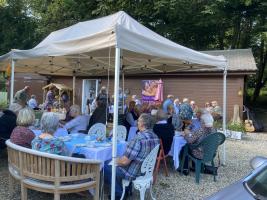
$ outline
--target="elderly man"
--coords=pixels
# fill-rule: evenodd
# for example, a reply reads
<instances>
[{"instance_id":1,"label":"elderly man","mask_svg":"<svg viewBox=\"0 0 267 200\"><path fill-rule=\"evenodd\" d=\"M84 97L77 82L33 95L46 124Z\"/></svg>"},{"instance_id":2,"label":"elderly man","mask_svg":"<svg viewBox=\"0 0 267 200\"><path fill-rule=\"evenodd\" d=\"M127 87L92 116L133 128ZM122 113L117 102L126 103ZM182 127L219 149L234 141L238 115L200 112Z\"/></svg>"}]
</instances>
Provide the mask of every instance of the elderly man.
<instances>
[{"instance_id":1,"label":"elderly man","mask_svg":"<svg viewBox=\"0 0 267 200\"><path fill-rule=\"evenodd\" d=\"M168 95L166 100L164 101L163 106L163 110L166 114L168 111L167 109L169 105L173 104L174 96L172 95Z\"/></svg>"},{"instance_id":2,"label":"elderly man","mask_svg":"<svg viewBox=\"0 0 267 200\"><path fill-rule=\"evenodd\" d=\"M25 86L24 88L20 90L15 93L13 103L17 103L24 107L25 106L26 106L29 99L29 94L30 88L29 86Z\"/></svg>"},{"instance_id":3,"label":"elderly man","mask_svg":"<svg viewBox=\"0 0 267 200\"><path fill-rule=\"evenodd\" d=\"M31 95L31 98L28 102L28 106L32 108L33 109L38 109L38 105L36 100L36 96L35 95Z\"/></svg>"},{"instance_id":4,"label":"elderly man","mask_svg":"<svg viewBox=\"0 0 267 200\"><path fill-rule=\"evenodd\" d=\"M119 158L117 158L116 163L118 167L116 169L116 180L115 193L116 199L120 199L122 192L122 179L133 180L142 173L140 171L142 164L144 160L154 147L159 144L159 140L157 136L152 132L153 122L151 116L147 114L142 114L138 119L138 126L139 132L133 140L129 142L129 143L123 156ZM111 166L106 164L105 169L105 179L110 185L111 181Z\"/></svg>"}]
</instances>

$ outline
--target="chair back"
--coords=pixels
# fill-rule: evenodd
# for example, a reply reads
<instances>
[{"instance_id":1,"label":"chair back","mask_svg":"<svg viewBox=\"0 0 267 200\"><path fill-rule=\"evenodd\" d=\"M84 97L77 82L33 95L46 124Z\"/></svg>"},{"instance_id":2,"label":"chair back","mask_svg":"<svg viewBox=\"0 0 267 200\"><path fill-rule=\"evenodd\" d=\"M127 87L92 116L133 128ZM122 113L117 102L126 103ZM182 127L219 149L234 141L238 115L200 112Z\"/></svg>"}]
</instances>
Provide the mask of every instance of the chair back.
<instances>
[{"instance_id":1,"label":"chair back","mask_svg":"<svg viewBox=\"0 0 267 200\"><path fill-rule=\"evenodd\" d=\"M106 126L104 124L100 123L98 123L94 124L90 129L89 128L88 135L95 135L99 138L105 139L106 137Z\"/></svg>"},{"instance_id":2,"label":"chair back","mask_svg":"<svg viewBox=\"0 0 267 200\"><path fill-rule=\"evenodd\" d=\"M209 162L213 160L214 156L215 156L219 145L220 145L225 141L225 137L224 134L218 132L210 134L203 139L197 146L202 148L203 150L203 162Z\"/></svg>"},{"instance_id":3,"label":"chair back","mask_svg":"<svg viewBox=\"0 0 267 200\"><path fill-rule=\"evenodd\" d=\"M117 132L116 130L117 136L117 140L124 141L126 140L127 131L126 127L122 125L118 125L117 128ZM113 135L113 130L112 128L111 134Z\"/></svg>"},{"instance_id":4,"label":"chair back","mask_svg":"<svg viewBox=\"0 0 267 200\"><path fill-rule=\"evenodd\" d=\"M141 173L146 175L143 176L148 178L151 177L152 177L156 161L157 156L159 149L160 144L158 144L158 145L154 147L154 148L147 156L143 162L141 168Z\"/></svg>"}]
</instances>

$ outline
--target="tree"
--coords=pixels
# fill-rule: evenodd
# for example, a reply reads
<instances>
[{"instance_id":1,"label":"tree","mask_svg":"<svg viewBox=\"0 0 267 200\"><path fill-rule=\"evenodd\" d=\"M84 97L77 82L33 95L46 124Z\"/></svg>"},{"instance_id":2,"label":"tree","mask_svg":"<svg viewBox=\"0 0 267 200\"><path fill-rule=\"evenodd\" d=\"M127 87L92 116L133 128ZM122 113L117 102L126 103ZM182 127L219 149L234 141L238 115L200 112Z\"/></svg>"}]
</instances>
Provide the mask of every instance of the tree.
<instances>
[{"instance_id":1,"label":"tree","mask_svg":"<svg viewBox=\"0 0 267 200\"><path fill-rule=\"evenodd\" d=\"M36 39L35 35L35 31L36 26L35 19L27 15L27 9L23 1L7 0L3 6L0 6L0 19L1 17L0 26L0 55L1 55L11 50L11 48L16 48L25 49L30 48Z\"/></svg>"}]
</instances>

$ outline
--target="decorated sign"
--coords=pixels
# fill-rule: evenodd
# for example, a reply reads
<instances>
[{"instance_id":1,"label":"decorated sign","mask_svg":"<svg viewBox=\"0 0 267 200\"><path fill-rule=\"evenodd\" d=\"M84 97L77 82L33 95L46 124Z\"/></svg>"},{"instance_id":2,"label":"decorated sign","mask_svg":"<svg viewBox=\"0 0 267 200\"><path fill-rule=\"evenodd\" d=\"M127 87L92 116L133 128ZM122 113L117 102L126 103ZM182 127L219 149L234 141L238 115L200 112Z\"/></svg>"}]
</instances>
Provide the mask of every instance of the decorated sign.
<instances>
[{"instance_id":1,"label":"decorated sign","mask_svg":"<svg viewBox=\"0 0 267 200\"><path fill-rule=\"evenodd\" d=\"M163 100L163 83L161 79L159 80L143 80L142 83L142 100L143 102L156 103L161 103Z\"/></svg>"}]
</instances>

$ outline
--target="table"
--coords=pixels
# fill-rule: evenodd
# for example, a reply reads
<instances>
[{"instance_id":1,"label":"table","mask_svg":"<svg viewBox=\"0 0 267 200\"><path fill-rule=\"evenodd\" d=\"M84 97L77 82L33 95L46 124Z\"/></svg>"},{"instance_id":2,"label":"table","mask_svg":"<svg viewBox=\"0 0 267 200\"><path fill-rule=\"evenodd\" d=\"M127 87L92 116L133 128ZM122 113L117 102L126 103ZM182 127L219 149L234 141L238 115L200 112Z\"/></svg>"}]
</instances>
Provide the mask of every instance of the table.
<instances>
[{"instance_id":1,"label":"table","mask_svg":"<svg viewBox=\"0 0 267 200\"><path fill-rule=\"evenodd\" d=\"M187 143L183 136L182 136L178 133L177 132L173 138L173 140L172 144L171 149L168 155L172 156L173 157L174 165L175 169L177 170L179 167L179 158L180 152L183 146Z\"/></svg>"},{"instance_id":2,"label":"table","mask_svg":"<svg viewBox=\"0 0 267 200\"><path fill-rule=\"evenodd\" d=\"M112 145L108 146L98 146L97 143L95 143L96 147L86 147L75 146L78 144L86 144L85 136L87 135L80 133L79 133L77 137L71 137L73 138L69 141L64 142L68 151L70 154L75 153L84 154L87 159L91 159L100 160L102 163L102 167L104 166L104 162L112 159ZM127 142L123 141L118 141L117 146L117 156L122 156L126 150Z\"/></svg>"},{"instance_id":3,"label":"table","mask_svg":"<svg viewBox=\"0 0 267 200\"><path fill-rule=\"evenodd\" d=\"M66 136L68 135L68 131L66 129L62 128L58 128L54 135L55 137L59 137ZM34 132L35 136L39 136L42 132L42 130L38 129L30 129Z\"/></svg>"},{"instance_id":4,"label":"table","mask_svg":"<svg viewBox=\"0 0 267 200\"><path fill-rule=\"evenodd\" d=\"M139 128L133 126L131 127L130 128L127 140L128 142L132 140L136 135L136 133L138 129Z\"/></svg>"}]
</instances>

